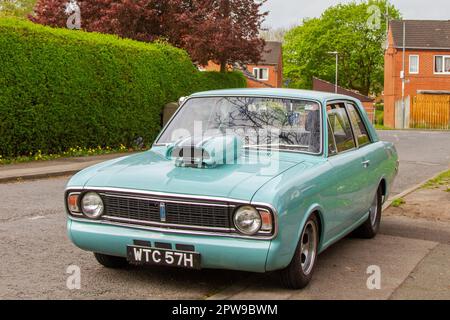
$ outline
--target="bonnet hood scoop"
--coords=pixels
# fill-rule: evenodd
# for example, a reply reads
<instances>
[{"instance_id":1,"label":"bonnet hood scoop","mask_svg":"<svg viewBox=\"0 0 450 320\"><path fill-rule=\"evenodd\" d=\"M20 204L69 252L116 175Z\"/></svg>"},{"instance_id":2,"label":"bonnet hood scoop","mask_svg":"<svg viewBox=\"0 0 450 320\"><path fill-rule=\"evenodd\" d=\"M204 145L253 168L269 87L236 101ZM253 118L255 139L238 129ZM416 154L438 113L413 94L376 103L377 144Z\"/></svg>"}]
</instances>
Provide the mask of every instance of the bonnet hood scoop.
<instances>
[{"instance_id":1,"label":"bonnet hood scoop","mask_svg":"<svg viewBox=\"0 0 450 320\"><path fill-rule=\"evenodd\" d=\"M175 162L175 166L182 167L205 168L213 168L225 164L234 164L240 158L243 143L241 138L235 135L224 135L222 136L217 136L197 138L188 137L177 141L169 145L166 152L166 158Z\"/></svg>"}]
</instances>

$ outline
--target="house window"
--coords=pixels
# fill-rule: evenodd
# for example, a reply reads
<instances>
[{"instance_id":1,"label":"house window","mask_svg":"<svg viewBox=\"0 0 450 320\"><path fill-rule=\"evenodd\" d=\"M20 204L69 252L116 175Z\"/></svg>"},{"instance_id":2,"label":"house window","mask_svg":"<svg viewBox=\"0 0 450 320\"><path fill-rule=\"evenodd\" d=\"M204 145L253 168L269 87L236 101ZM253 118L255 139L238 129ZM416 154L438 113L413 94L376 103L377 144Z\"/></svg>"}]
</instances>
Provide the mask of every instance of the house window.
<instances>
[{"instance_id":1,"label":"house window","mask_svg":"<svg viewBox=\"0 0 450 320\"><path fill-rule=\"evenodd\" d=\"M419 72L419 56L417 55L410 55L409 58L409 73L412 74L418 74Z\"/></svg>"},{"instance_id":2,"label":"house window","mask_svg":"<svg viewBox=\"0 0 450 320\"><path fill-rule=\"evenodd\" d=\"M434 73L439 74L450 74L450 56L438 55L440 56L435 56L434 67Z\"/></svg>"},{"instance_id":3,"label":"house window","mask_svg":"<svg viewBox=\"0 0 450 320\"><path fill-rule=\"evenodd\" d=\"M269 69L267 68L254 68L253 71L253 73L256 79L260 80L264 80L265 81L269 80Z\"/></svg>"}]
</instances>

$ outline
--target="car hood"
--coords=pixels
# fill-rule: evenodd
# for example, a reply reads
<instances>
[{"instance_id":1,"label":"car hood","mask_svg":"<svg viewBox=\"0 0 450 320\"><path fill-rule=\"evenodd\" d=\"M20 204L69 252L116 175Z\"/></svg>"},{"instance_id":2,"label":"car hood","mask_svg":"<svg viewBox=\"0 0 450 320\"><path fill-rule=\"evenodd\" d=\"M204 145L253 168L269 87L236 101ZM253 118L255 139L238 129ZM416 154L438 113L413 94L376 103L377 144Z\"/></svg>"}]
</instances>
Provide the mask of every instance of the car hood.
<instances>
[{"instance_id":1,"label":"car hood","mask_svg":"<svg viewBox=\"0 0 450 320\"><path fill-rule=\"evenodd\" d=\"M90 174L86 176L87 172L80 172L80 176L89 177L84 185L85 188L106 188L104 187L131 189L166 193L183 194L227 198L250 201L257 190L270 180L294 166L302 162L303 160L283 159L282 153L267 154L267 152L257 152L253 151L240 157L236 164L223 165L213 168L195 168L175 166L174 162L167 159L164 155L165 150L161 149L152 150L123 158L106 164L95 169L91 168Z\"/></svg>"}]
</instances>

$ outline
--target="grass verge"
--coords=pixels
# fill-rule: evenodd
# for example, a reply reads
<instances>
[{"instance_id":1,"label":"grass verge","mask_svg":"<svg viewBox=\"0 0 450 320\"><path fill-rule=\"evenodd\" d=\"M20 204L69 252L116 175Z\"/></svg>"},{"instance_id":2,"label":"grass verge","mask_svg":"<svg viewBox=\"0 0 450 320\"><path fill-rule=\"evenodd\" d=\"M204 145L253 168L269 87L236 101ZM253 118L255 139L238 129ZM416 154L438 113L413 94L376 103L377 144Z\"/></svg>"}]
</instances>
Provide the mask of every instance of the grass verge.
<instances>
[{"instance_id":1,"label":"grass verge","mask_svg":"<svg viewBox=\"0 0 450 320\"><path fill-rule=\"evenodd\" d=\"M37 161L42 161L55 160L61 158L79 157L83 157L116 153L124 153L142 150L140 149L127 148L123 145L120 145L119 148L112 148L107 146L103 148L99 146L96 148L85 148L77 146L59 154L42 154L40 150L35 154L31 153L29 155L25 155L13 158L4 158L0 154L0 166L4 165Z\"/></svg>"},{"instance_id":2,"label":"grass verge","mask_svg":"<svg viewBox=\"0 0 450 320\"><path fill-rule=\"evenodd\" d=\"M435 188L439 188L444 187L446 192L450 192L450 170L447 171L442 173L438 176L437 177L430 180L423 185L422 188L432 189Z\"/></svg>"},{"instance_id":3,"label":"grass verge","mask_svg":"<svg viewBox=\"0 0 450 320\"><path fill-rule=\"evenodd\" d=\"M379 124L375 124L374 126L376 130L393 130L392 128Z\"/></svg>"},{"instance_id":4,"label":"grass verge","mask_svg":"<svg viewBox=\"0 0 450 320\"><path fill-rule=\"evenodd\" d=\"M406 201L402 198L396 198L398 199L393 200L391 206L394 207L400 207L402 205L406 203Z\"/></svg>"}]
</instances>

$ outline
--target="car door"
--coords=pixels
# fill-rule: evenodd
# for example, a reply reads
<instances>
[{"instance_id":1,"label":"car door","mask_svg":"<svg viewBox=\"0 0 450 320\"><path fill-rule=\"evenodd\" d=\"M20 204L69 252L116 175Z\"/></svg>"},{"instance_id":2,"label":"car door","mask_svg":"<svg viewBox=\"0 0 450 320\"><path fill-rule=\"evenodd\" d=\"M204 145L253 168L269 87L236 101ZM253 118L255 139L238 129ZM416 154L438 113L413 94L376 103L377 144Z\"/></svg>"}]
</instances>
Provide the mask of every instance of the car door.
<instances>
[{"instance_id":1,"label":"car door","mask_svg":"<svg viewBox=\"0 0 450 320\"><path fill-rule=\"evenodd\" d=\"M373 143L366 125L364 122L363 117L361 113L361 109L356 106L353 102L347 102L346 104L351 123L358 148L360 154L363 159L364 177L365 177L364 184L360 186L364 191L362 195L365 198L363 207L361 211L361 215L364 215L369 209L372 204L380 179L379 167L383 159L382 154L380 154L380 143Z\"/></svg>"},{"instance_id":2,"label":"car door","mask_svg":"<svg viewBox=\"0 0 450 320\"><path fill-rule=\"evenodd\" d=\"M331 176L329 177L330 195L333 199L334 223L336 232L341 232L354 224L364 209L367 199L364 194L365 178L364 158L360 153L356 142L345 102L331 103L327 107L327 113L329 129L331 132L332 143L329 142L329 156L328 160L333 168Z\"/></svg>"}]
</instances>

